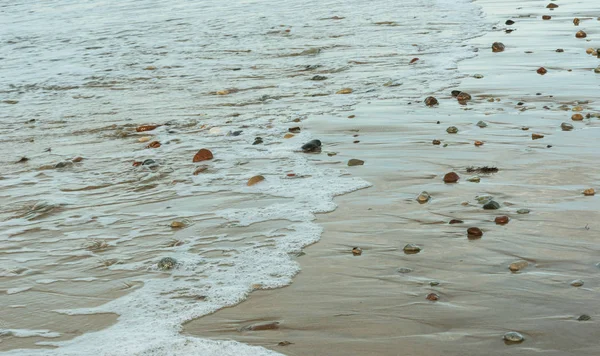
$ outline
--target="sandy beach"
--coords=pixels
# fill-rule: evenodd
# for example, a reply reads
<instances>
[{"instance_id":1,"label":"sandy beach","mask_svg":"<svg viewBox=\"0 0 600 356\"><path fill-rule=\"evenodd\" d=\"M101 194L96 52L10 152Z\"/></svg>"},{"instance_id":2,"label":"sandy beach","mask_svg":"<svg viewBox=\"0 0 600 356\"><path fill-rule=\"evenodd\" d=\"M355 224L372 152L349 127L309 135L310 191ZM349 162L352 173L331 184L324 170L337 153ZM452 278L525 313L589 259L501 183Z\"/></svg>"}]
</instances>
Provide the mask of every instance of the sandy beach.
<instances>
[{"instance_id":1,"label":"sandy beach","mask_svg":"<svg viewBox=\"0 0 600 356\"><path fill-rule=\"evenodd\" d=\"M271 291L255 291L247 301L186 324L183 332L218 339L228 338L291 355L564 355L595 355L598 351L597 296L600 279L597 212L598 198L581 194L585 189L597 187L600 177L593 164L600 150L595 138L600 127L595 90L599 79L593 71L600 61L585 51L597 43L597 6L588 1L562 2L552 11L541 1L475 1L495 24L492 31L469 42L479 49L477 57L460 62L458 69L464 76L460 85L434 95L440 102L438 107L426 108L421 97L398 101L371 101L347 113L356 117L321 117L305 121L303 125L324 142L327 151L339 152L335 157L315 156L315 164L344 163L353 158L365 160L364 166L348 167L348 172L373 183L373 187L336 198L339 209L316 220L326 228L320 242L305 249L306 255L297 258L303 269L289 287ZM484 210L475 197L489 195L501 205L498 210ZM511 330L523 334L525 342L507 345L502 336ZM467 92L474 98L461 106L450 94L451 89ZM498 167L498 173L478 174L465 171L469 167ZM468 227L480 227L484 236L473 241L467 238ZM451 170L461 176L458 184L445 184L442 179ZM273 330L248 330L249 326L279 322ZM402 251L406 244L420 245L421 253L409 255ZM514 261L526 261L528 266L515 273L508 268ZM425 205L415 199L424 190L432 196ZM504 52L492 53L493 42L503 42ZM509 216L508 225L496 225L496 216ZM574 126L572 132L560 129L563 121ZM575 38L578 30L587 31L587 39ZM439 301L426 300L428 293L437 293ZM579 112L586 118L578 122L570 118ZM353 246L363 249L361 256L352 255ZM458 127L458 134L446 133L448 126ZM581 279L585 285L575 288L571 282ZM538 67L546 67L547 75L536 74ZM483 129L475 125L481 120L488 124ZM465 223L449 224L451 219L461 219ZM479 183L466 181L477 174ZM575 17L582 19L578 27L572 23ZM532 134L542 134L544 138L532 140ZM473 143L478 140L484 143L478 148ZM442 145L431 145L436 138ZM527 208L528 214L516 213Z\"/></svg>"}]
</instances>

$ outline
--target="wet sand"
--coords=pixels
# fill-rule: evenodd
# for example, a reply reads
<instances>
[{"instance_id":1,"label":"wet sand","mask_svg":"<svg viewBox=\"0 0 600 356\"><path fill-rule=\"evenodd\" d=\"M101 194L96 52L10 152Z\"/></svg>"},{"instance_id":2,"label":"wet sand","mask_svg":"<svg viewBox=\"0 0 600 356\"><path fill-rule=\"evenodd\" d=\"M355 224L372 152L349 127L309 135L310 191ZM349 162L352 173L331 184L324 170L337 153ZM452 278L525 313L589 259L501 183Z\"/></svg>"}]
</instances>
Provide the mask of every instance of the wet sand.
<instances>
[{"instance_id":1,"label":"wet sand","mask_svg":"<svg viewBox=\"0 0 600 356\"><path fill-rule=\"evenodd\" d=\"M247 301L185 324L184 333L217 339L231 339L292 355L506 355L597 355L600 268L597 213L599 207L598 196L583 196L583 189L599 187L600 175L595 167L600 147L597 141L600 125L596 100L599 75L592 72L600 61L584 51L596 45L600 24L596 19L600 7L587 1L561 2L556 10L548 10L544 1L477 1L491 20L497 20L496 29L470 42L479 48L479 57L461 62L458 69L465 75L459 88L449 87L445 93L432 93L440 102L439 107L426 108L421 97L392 101L372 101L347 112L356 118L336 116L311 118L302 124L324 143L324 152L338 152L337 156L314 155L315 164L344 164L353 157L366 161L364 166L348 167L349 173L374 183L371 188L336 198L339 209L316 220L326 228L320 242L307 248L298 260L303 270L287 288L254 292ZM468 166L496 166L499 172L480 176L481 183L468 182ZM502 206L497 210L483 210L475 196L490 195ZM501 337L508 331L521 332L525 342L506 346ZM455 88L470 93L474 99L461 106L449 94ZM247 326L265 322L280 322L275 330L241 331ZM475 225L483 230L483 238L469 241L466 230ZM461 178L458 184L444 184L443 175L454 170ZM508 270L509 263L520 260L530 265L516 274ZM408 256L402 249L409 242L421 246L422 252ZM578 106L593 117L578 121L570 120ZM415 198L424 190L433 196L427 204L419 204ZM503 53L492 53L490 45L498 40L507 46ZM509 215L509 224L495 225L495 216ZM573 131L561 131L562 121L574 125ZM587 31L587 39L575 39L578 30ZM426 300L427 293L438 293L439 301ZM445 133L448 126L457 126L458 134ZM585 282L580 288L569 285L578 278ZM361 247L363 255L353 256L352 247ZM545 76L535 72L542 65L549 71ZM591 316L591 321L577 321L582 313ZM474 125L482 119L489 125L483 129ZM447 224L452 219L465 220L462 224ZM573 24L574 16L582 19L579 27ZM476 139L485 142L481 147L473 146ZM532 141L532 133L545 136ZM542 15L552 15L552 20L542 20ZM531 210L528 214L516 213L521 209ZM515 25L503 24L511 18ZM431 145L436 138L442 145Z\"/></svg>"}]
</instances>

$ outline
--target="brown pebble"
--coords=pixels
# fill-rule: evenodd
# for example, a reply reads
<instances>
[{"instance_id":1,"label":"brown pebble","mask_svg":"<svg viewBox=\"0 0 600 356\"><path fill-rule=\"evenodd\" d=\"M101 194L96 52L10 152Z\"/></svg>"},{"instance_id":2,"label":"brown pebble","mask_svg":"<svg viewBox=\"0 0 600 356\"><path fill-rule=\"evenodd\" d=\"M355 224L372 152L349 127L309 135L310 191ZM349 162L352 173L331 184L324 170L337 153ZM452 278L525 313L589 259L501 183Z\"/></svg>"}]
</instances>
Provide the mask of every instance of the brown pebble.
<instances>
[{"instance_id":1,"label":"brown pebble","mask_svg":"<svg viewBox=\"0 0 600 356\"><path fill-rule=\"evenodd\" d=\"M79 156L74 158L73 157L72 162L77 163L81 162L81 160L82 162L84 158Z\"/></svg>"},{"instance_id":2,"label":"brown pebble","mask_svg":"<svg viewBox=\"0 0 600 356\"><path fill-rule=\"evenodd\" d=\"M467 229L467 234L469 238L479 238L483 236L483 232L479 228L475 227L471 227Z\"/></svg>"},{"instance_id":3,"label":"brown pebble","mask_svg":"<svg viewBox=\"0 0 600 356\"><path fill-rule=\"evenodd\" d=\"M482 146L484 143L481 141L475 141L474 144L476 146Z\"/></svg>"},{"instance_id":4,"label":"brown pebble","mask_svg":"<svg viewBox=\"0 0 600 356\"><path fill-rule=\"evenodd\" d=\"M551 9L555 8L558 8L559 6L557 4L553 3L549 3L546 7L547 8L553 8Z\"/></svg>"},{"instance_id":5,"label":"brown pebble","mask_svg":"<svg viewBox=\"0 0 600 356\"><path fill-rule=\"evenodd\" d=\"M353 255L356 256L360 256L362 253L362 249L358 247L354 247L352 250Z\"/></svg>"},{"instance_id":6,"label":"brown pebble","mask_svg":"<svg viewBox=\"0 0 600 356\"><path fill-rule=\"evenodd\" d=\"M295 135L291 133L288 133L284 135L284 139L288 139L294 137Z\"/></svg>"},{"instance_id":7,"label":"brown pebble","mask_svg":"<svg viewBox=\"0 0 600 356\"><path fill-rule=\"evenodd\" d=\"M543 15L542 18L544 20L550 20L551 18L551 16L549 15Z\"/></svg>"},{"instance_id":8,"label":"brown pebble","mask_svg":"<svg viewBox=\"0 0 600 356\"><path fill-rule=\"evenodd\" d=\"M456 97L458 101L462 101L471 100L471 98L472 98L470 94L464 92L460 92Z\"/></svg>"},{"instance_id":9,"label":"brown pebble","mask_svg":"<svg viewBox=\"0 0 600 356\"><path fill-rule=\"evenodd\" d=\"M429 293L426 297L427 300L434 301L438 301L439 299L439 295L435 293Z\"/></svg>"},{"instance_id":10,"label":"brown pebble","mask_svg":"<svg viewBox=\"0 0 600 356\"><path fill-rule=\"evenodd\" d=\"M534 140L544 138L544 135L540 134L532 134L532 140Z\"/></svg>"},{"instance_id":11,"label":"brown pebble","mask_svg":"<svg viewBox=\"0 0 600 356\"><path fill-rule=\"evenodd\" d=\"M575 36L577 38L586 38L587 36L586 32L585 32L582 30L581 30L577 32Z\"/></svg>"},{"instance_id":12,"label":"brown pebble","mask_svg":"<svg viewBox=\"0 0 600 356\"><path fill-rule=\"evenodd\" d=\"M576 26L578 26L580 23L580 19L578 18L574 18L573 20L573 24Z\"/></svg>"},{"instance_id":13,"label":"brown pebble","mask_svg":"<svg viewBox=\"0 0 600 356\"><path fill-rule=\"evenodd\" d=\"M279 346L287 346L292 344L294 344L288 341L281 341L283 342L279 342L278 345Z\"/></svg>"},{"instance_id":14,"label":"brown pebble","mask_svg":"<svg viewBox=\"0 0 600 356\"><path fill-rule=\"evenodd\" d=\"M583 115L582 115L578 113L574 114L573 114L571 118L574 121L580 121L584 119Z\"/></svg>"},{"instance_id":15,"label":"brown pebble","mask_svg":"<svg viewBox=\"0 0 600 356\"><path fill-rule=\"evenodd\" d=\"M136 132L140 132L151 131L155 129L161 125L141 125L143 126L139 126L136 128Z\"/></svg>"},{"instance_id":16,"label":"brown pebble","mask_svg":"<svg viewBox=\"0 0 600 356\"><path fill-rule=\"evenodd\" d=\"M409 63L410 64L412 64L419 60L419 58L415 58L417 57L413 58Z\"/></svg>"},{"instance_id":17,"label":"brown pebble","mask_svg":"<svg viewBox=\"0 0 600 356\"><path fill-rule=\"evenodd\" d=\"M464 223L464 221L457 219L453 219L449 221L449 224L460 224Z\"/></svg>"},{"instance_id":18,"label":"brown pebble","mask_svg":"<svg viewBox=\"0 0 600 356\"><path fill-rule=\"evenodd\" d=\"M509 270L513 272L517 272L527 267L530 264L526 261L518 261L511 263L509 266Z\"/></svg>"},{"instance_id":19,"label":"brown pebble","mask_svg":"<svg viewBox=\"0 0 600 356\"><path fill-rule=\"evenodd\" d=\"M591 196L595 195L595 190L592 188L591 188L584 190L583 193L585 196Z\"/></svg>"},{"instance_id":20,"label":"brown pebble","mask_svg":"<svg viewBox=\"0 0 600 356\"><path fill-rule=\"evenodd\" d=\"M440 145L441 143L441 141L439 140L434 140L432 141L433 145Z\"/></svg>"},{"instance_id":21,"label":"brown pebble","mask_svg":"<svg viewBox=\"0 0 600 356\"><path fill-rule=\"evenodd\" d=\"M521 127L521 130L526 131L530 130L529 129L528 127Z\"/></svg>"},{"instance_id":22,"label":"brown pebble","mask_svg":"<svg viewBox=\"0 0 600 356\"><path fill-rule=\"evenodd\" d=\"M213 155L211 151L203 148L204 149L201 149L195 154L193 158L193 162L198 162L206 160L209 160L213 159Z\"/></svg>"},{"instance_id":23,"label":"brown pebble","mask_svg":"<svg viewBox=\"0 0 600 356\"><path fill-rule=\"evenodd\" d=\"M336 94L349 94L353 92L354 91L350 88L343 88L336 92Z\"/></svg>"},{"instance_id":24,"label":"brown pebble","mask_svg":"<svg viewBox=\"0 0 600 356\"><path fill-rule=\"evenodd\" d=\"M159 148L161 145L159 141L152 141L151 143L147 145L147 148Z\"/></svg>"},{"instance_id":25,"label":"brown pebble","mask_svg":"<svg viewBox=\"0 0 600 356\"><path fill-rule=\"evenodd\" d=\"M178 229L176 228L181 228L185 227L185 224L183 222L179 221L174 221L170 224L171 228Z\"/></svg>"},{"instance_id":26,"label":"brown pebble","mask_svg":"<svg viewBox=\"0 0 600 356\"><path fill-rule=\"evenodd\" d=\"M543 67L539 67L541 68L537 69L537 73L541 75L543 75L547 73L547 70Z\"/></svg>"},{"instance_id":27,"label":"brown pebble","mask_svg":"<svg viewBox=\"0 0 600 356\"><path fill-rule=\"evenodd\" d=\"M494 42L492 45L492 51L497 53L498 52L503 52L505 49L505 47L503 43L499 42Z\"/></svg>"},{"instance_id":28,"label":"brown pebble","mask_svg":"<svg viewBox=\"0 0 600 356\"><path fill-rule=\"evenodd\" d=\"M443 181L446 183L456 183L460 178L457 173L453 172L449 172L451 173L448 173L444 176Z\"/></svg>"},{"instance_id":29,"label":"brown pebble","mask_svg":"<svg viewBox=\"0 0 600 356\"><path fill-rule=\"evenodd\" d=\"M351 119L356 117L354 116L356 115L351 115L349 116L347 117Z\"/></svg>"},{"instance_id":30,"label":"brown pebble","mask_svg":"<svg viewBox=\"0 0 600 356\"><path fill-rule=\"evenodd\" d=\"M252 186L261 182L265 180L265 177L261 175L258 175L251 178L247 181L247 186Z\"/></svg>"},{"instance_id":31,"label":"brown pebble","mask_svg":"<svg viewBox=\"0 0 600 356\"><path fill-rule=\"evenodd\" d=\"M510 219L509 218L508 216L499 216L495 218L495 223L499 225L503 225L508 223Z\"/></svg>"},{"instance_id":32,"label":"brown pebble","mask_svg":"<svg viewBox=\"0 0 600 356\"><path fill-rule=\"evenodd\" d=\"M193 173L193 175L198 175L198 174L203 172L207 170L208 168L208 166L204 165L197 167L196 169Z\"/></svg>"},{"instance_id":33,"label":"brown pebble","mask_svg":"<svg viewBox=\"0 0 600 356\"><path fill-rule=\"evenodd\" d=\"M289 128L288 131L291 133L300 133L301 129L300 127L291 127L293 128Z\"/></svg>"},{"instance_id":34,"label":"brown pebble","mask_svg":"<svg viewBox=\"0 0 600 356\"><path fill-rule=\"evenodd\" d=\"M425 101L424 101L427 106L431 106L438 105L438 100L434 97L430 96L426 98Z\"/></svg>"}]
</instances>

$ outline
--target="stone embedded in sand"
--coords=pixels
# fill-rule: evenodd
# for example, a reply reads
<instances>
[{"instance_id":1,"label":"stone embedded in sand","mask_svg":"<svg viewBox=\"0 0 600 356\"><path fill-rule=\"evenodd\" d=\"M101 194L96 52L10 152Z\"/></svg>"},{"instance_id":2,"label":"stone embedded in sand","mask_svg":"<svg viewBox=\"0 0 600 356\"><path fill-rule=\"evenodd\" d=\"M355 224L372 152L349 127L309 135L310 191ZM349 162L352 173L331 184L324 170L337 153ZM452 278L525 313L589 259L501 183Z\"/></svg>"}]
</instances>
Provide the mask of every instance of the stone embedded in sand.
<instances>
[{"instance_id":1,"label":"stone embedded in sand","mask_svg":"<svg viewBox=\"0 0 600 356\"><path fill-rule=\"evenodd\" d=\"M321 141L319 140L312 140L302 146L301 148L303 152L308 153L317 152L321 152Z\"/></svg>"},{"instance_id":2,"label":"stone embedded in sand","mask_svg":"<svg viewBox=\"0 0 600 356\"><path fill-rule=\"evenodd\" d=\"M579 18L575 18L573 19L573 23L575 26L579 26L580 22L580 19Z\"/></svg>"},{"instance_id":3,"label":"stone embedded in sand","mask_svg":"<svg viewBox=\"0 0 600 356\"><path fill-rule=\"evenodd\" d=\"M481 121L477 122L476 126L481 127L479 128L484 128L488 126L487 123L484 122L484 121Z\"/></svg>"},{"instance_id":4,"label":"stone embedded in sand","mask_svg":"<svg viewBox=\"0 0 600 356\"><path fill-rule=\"evenodd\" d=\"M467 234L470 239L479 238L483 236L483 234L482 230L477 227L471 227L467 229Z\"/></svg>"},{"instance_id":5,"label":"stone embedded in sand","mask_svg":"<svg viewBox=\"0 0 600 356\"><path fill-rule=\"evenodd\" d=\"M517 213L520 214L529 214L530 212L530 210L528 209L521 209L517 210Z\"/></svg>"},{"instance_id":6,"label":"stone embedded in sand","mask_svg":"<svg viewBox=\"0 0 600 356\"><path fill-rule=\"evenodd\" d=\"M436 301L440 299L438 298L440 298L438 294L434 293L429 293L428 295L427 293L426 299L432 301Z\"/></svg>"},{"instance_id":7,"label":"stone embedded in sand","mask_svg":"<svg viewBox=\"0 0 600 356\"><path fill-rule=\"evenodd\" d=\"M293 344L292 342L286 341L281 341L283 342L279 342L278 345L279 346L287 346Z\"/></svg>"},{"instance_id":8,"label":"stone embedded in sand","mask_svg":"<svg viewBox=\"0 0 600 356\"><path fill-rule=\"evenodd\" d=\"M294 137L295 135L291 133L288 133L284 135L284 139L288 139Z\"/></svg>"},{"instance_id":9,"label":"stone embedded in sand","mask_svg":"<svg viewBox=\"0 0 600 356\"><path fill-rule=\"evenodd\" d=\"M214 159L213 158L213 155L211 151L203 148L204 149L201 149L194 155L193 160L194 163L197 162Z\"/></svg>"},{"instance_id":10,"label":"stone embedded in sand","mask_svg":"<svg viewBox=\"0 0 600 356\"><path fill-rule=\"evenodd\" d=\"M227 95L231 92L228 90L218 90L220 91L216 91L216 95Z\"/></svg>"},{"instance_id":11,"label":"stone embedded in sand","mask_svg":"<svg viewBox=\"0 0 600 356\"><path fill-rule=\"evenodd\" d=\"M299 133L301 132L301 128L299 127L292 127L287 130L291 133L295 133L293 134Z\"/></svg>"},{"instance_id":12,"label":"stone embedded in sand","mask_svg":"<svg viewBox=\"0 0 600 356\"><path fill-rule=\"evenodd\" d=\"M592 188L588 188L583 191L583 194L586 196L591 196L595 195L595 190Z\"/></svg>"},{"instance_id":13,"label":"stone embedded in sand","mask_svg":"<svg viewBox=\"0 0 600 356\"><path fill-rule=\"evenodd\" d=\"M499 42L494 42L492 45L492 51L495 52L503 52L505 49L505 45L503 43Z\"/></svg>"},{"instance_id":14,"label":"stone embedded in sand","mask_svg":"<svg viewBox=\"0 0 600 356\"><path fill-rule=\"evenodd\" d=\"M572 111L578 112L583 111L583 107L581 106L576 106L572 108Z\"/></svg>"},{"instance_id":15,"label":"stone embedded in sand","mask_svg":"<svg viewBox=\"0 0 600 356\"><path fill-rule=\"evenodd\" d=\"M432 106L438 105L438 101L435 97L429 96L424 101L426 105L431 107Z\"/></svg>"},{"instance_id":16,"label":"stone embedded in sand","mask_svg":"<svg viewBox=\"0 0 600 356\"><path fill-rule=\"evenodd\" d=\"M544 135L540 134L534 134L536 133L532 134L532 140L534 140L544 138Z\"/></svg>"},{"instance_id":17,"label":"stone embedded in sand","mask_svg":"<svg viewBox=\"0 0 600 356\"><path fill-rule=\"evenodd\" d=\"M416 200L421 204L427 203L431 198L431 196L425 191L423 191L417 198Z\"/></svg>"},{"instance_id":18,"label":"stone embedded in sand","mask_svg":"<svg viewBox=\"0 0 600 356\"><path fill-rule=\"evenodd\" d=\"M573 114L571 118L574 121L580 121L584 119L583 115L582 115L578 113L574 114Z\"/></svg>"},{"instance_id":19,"label":"stone embedded in sand","mask_svg":"<svg viewBox=\"0 0 600 356\"><path fill-rule=\"evenodd\" d=\"M435 140L435 138L432 142L433 145L440 145L441 143L441 141L439 140Z\"/></svg>"},{"instance_id":20,"label":"stone embedded in sand","mask_svg":"<svg viewBox=\"0 0 600 356\"><path fill-rule=\"evenodd\" d=\"M509 19L509 20L506 21L505 24L511 26L509 25L513 25L515 23L514 21Z\"/></svg>"},{"instance_id":21,"label":"stone embedded in sand","mask_svg":"<svg viewBox=\"0 0 600 356\"><path fill-rule=\"evenodd\" d=\"M261 182L265 180L265 177L261 175L257 175L250 178L247 182L247 186L252 186Z\"/></svg>"},{"instance_id":22,"label":"stone embedded in sand","mask_svg":"<svg viewBox=\"0 0 600 356\"><path fill-rule=\"evenodd\" d=\"M479 183L481 180L482 179L478 176L474 176L470 177L466 180L469 182Z\"/></svg>"},{"instance_id":23,"label":"stone embedded in sand","mask_svg":"<svg viewBox=\"0 0 600 356\"><path fill-rule=\"evenodd\" d=\"M177 228L181 228L185 227L185 224L183 222L179 221L173 221L170 225L170 227L175 229Z\"/></svg>"},{"instance_id":24,"label":"stone embedded in sand","mask_svg":"<svg viewBox=\"0 0 600 356\"><path fill-rule=\"evenodd\" d=\"M449 224L460 224L464 223L464 221L457 219L453 219L449 221Z\"/></svg>"},{"instance_id":25,"label":"stone embedded in sand","mask_svg":"<svg viewBox=\"0 0 600 356\"><path fill-rule=\"evenodd\" d=\"M563 53L564 51L564 49L558 48L560 49L556 49L555 52L559 53Z\"/></svg>"},{"instance_id":26,"label":"stone embedded in sand","mask_svg":"<svg viewBox=\"0 0 600 356\"><path fill-rule=\"evenodd\" d=\"M451 95L456 98L461 92L460 90L453 90L452 92L451 90Z\"/></svg>"},{"instance_id":27,"label":"stone embedded in sand","mask_svg":"<svg viewBox=\"0 0 600 356\"><path fill-rule=\"evenodd\" d=\"M584 281L579 279L577 280L575 280L570 283L571 286L576 287L580 287L584 285Z\"/></svg>"},{"instance_id":28,"label":"stone embedded in sand","mask_svg":"<svg viewBox=\"0 0 600 356\"><path fill-rule=\"evenodd\" d=\"M512 331L504 334L503 339L506 343L520 343L524 341L526 339L521 334L517 332Z\"/></svg>"},{"instance_id":29,"label":"stone embedded in sand","mask_svg":"<svg viewBox=\"0 0 600 356\"><path fill-rule=\"evenodd\" d=\"M547 73L547 70L543 67L541 67L537 69L537 73L541 75L543 75Z\"/></svg>"},{"instance_id":30,"label":"stone embedded in sand","mask_svg":"<svg viewBox=\"0 0 600 356\"><path fill-rule=\"evenodd\" d=\"M475 141L474 144L476 146L482 146L484 143L481 141Z\"/></svg>"},{"instance_id":31,"label":"stone embedded in sand","mask_svg":"<svg viewBox=\"0 0 600 356\"><path fill-rule=\"evenodd\" d=\"M147 142L151 140L151 137L149 136L145 136L138 138L138 142L142 143Z\"/></svg>"},{"instance_id":32,"label":"stone embedded in sand","mask_svg":"<svg viewBox=\"0 0 600 356\"><path fill-rule=\"evenodd\" d=\"M586 38L587 36L586 32L585 32L582 30L581 30L577 32L575 36L577 38Z\"/></svg>"},{"instance_id":33,"label":"stone embedded in sand","mask_svg":"<svg viewBox=\"0 0 600 356\"><path fill-rule=\"evenodd\" d=\"M456 134L458 131L457 127L453 126L451 126L446 129L447 133L452 134Z\"/></svg>"},{"instance_id":34,"label":"stone embedded in sand","mask_svg":"<svg viewBox=\"0 0 600 356\"><path fill-rule=\"evenodd\" d=\"M570 131L574 129L574 126L572 124L566 123L563 122L560 127L564 131Z\"/></svg>"},{"instance_id":35,"label":"stone embedded in sand","mask_svg":"<svg viewBox=\"0 0 600 356\"><path fill-rule=\"evenodd\" d=\"M412 60L408 63L411 64L412 64L418 61L420 59L418 58L414 57L416 58L410 59Z\"/></svg>"},{"instance_id":36,"label":"stone embedded in sand","mask_svg":"<svg viewBox=\"0 0 600 356\"><path fill-rule=\"evenodd\" d=\"M553 3L549 3L546 7L547 8L553 9L554 8L558 8L559 6L557 4Z\"/></svg>"},{"instance_id":37,"label":"stone embedded in sand","mask_svg":"<svg viewBox=\"0 0 600 356\"><path fill-rule=\"evenodd\" d=\"M264 143L263 142L263 138L261 137L256 137L253 143L252 144L252 145L256 145Z\"/></svg>"},{"instance_id":38,"label":"stone embedded in sand","mask_svg":"<svg viewBox=\"0 0 600 356\"><path fill-rule=\"evenodd\" d=\"M157 148L161 147L161 145L159 141L154 141L150 143L147 146L147 148Z\"/></svg>"},{"instance_id":39,"label":"stone embedded in sand","mask_svg":"<svg viewBox=\"0 0 600 356\"><path fill-rule=\"evenodd\" d=\"M472 76L476 79L480 79L484 78L484 76L480 74L476 74Z\"/></svg>"},{"instance_id":40,"label":"stone embedded in sand","mask_svg":"<svg viewBox=\"0 0 600 356\"><path fill-rule=\"evenodd\" d=\"M591 54L596 51L595 50L594 48L587 48L586 51L587 54Z\"/></svg>"},{"instance_id":41,"label":"stone embedded in sand","mask_svg":"<svg viewBox=\"0 0 600 356\"><path fill-rule=\"evenodd\" d=\"M513 272L517 272L525 268L530 264L526 261L520 260L522 261L517 261L510 264L508 268L509 268L509 270Z\"/></svg>"},{"instance_id":42,"label":"stone embedded in sand","mask_svg":"<svg viewBox=\"0 0 600 356\"><path fill-rule=\"evenodd\" d=\"M79 156L77 157L76 157L70 160L75 163L79 163L79 162L83 161L84 158Z\"/></svg>"},{"instance_id":43,"label":"stone embedded in sand","mask_svg":"<svg viewBox=\"0 0 600 356\"><path fill-rule=\"evenodd\" d=\"M587 321L591 320L591 317L589 315L583 314L581 315L576 319L579 321Z\"/></svg>"},{"instance_id":44,"label":"stone embedded in sand","mask_svg":"<svg viewBox=\"0 0 600 356\"><path fill-rule=\"evenodd\" d=\"M177 264L177 262L175 259L168 257L161 259L157 264L158 268L162 270L170 270L174 268Z\"/></svg>"},{"instance_id":45,"label":"stone embedded in sand","mask_svg":"<svg viewBox=\"0 0 600 356\"><path fill-rule=\"evenodd\" d=\"M496 220L494 220L497 225L503 225L508 223L509 221L510 220L508 216L499 216L494 219Z\"/></svg>"},{"instance_id":46,"label":"stone embedded in sand","mask_svg":"<svg viewBox=\"0 0 600 356\"><path fill-rule=\"evenodd\" d=\"M453 172L449 172L451 173L448 173L444 176L443 181L446 183L456 183L460 178L457 173Z\"/></svg>"},{"instance_id":47,"label":"stone embedded in sand","mask_svg":"<svg viewBox=\"0 0 600 356\"><path fill-rule=\"evenodd\" d=\"M549 15L543 15L542 18L544 20L550 20L551 18L551 16Z\"/></svg>"},{"instance_id":48,"label":"stone embedded in sand","mask_svg":"<svg viewBox=\"0 0 600 356\"><path fill-rule=\"evenodd\" d=\"M471 95L465 92L460 92L456 97L457 100L460 101L465 101L470 100L472 99Z\"/></svg>"},{"instance_id":49,"label":"stone embedded in sand","mask_svg":"<svg viewBox=\"0 0 600 356\"><path fill-rule=\"evenodd\" d=\"M339 90L335 93L338 94L349 94L353 92L354 91L350 88L344 88Z\"/></svg>"},{"instance_id":50,"label":"stone embedded in sand","mask_svg":"<svg viewBox=\"0 0 600 356\"><path fill-rule=\"evenodd\" d=\"M328 78L325 76L320 75L316 75L312 77L311 80L316 81L320 81L325 80Z\"/></svg>"},{"instance_id":51,"label":"stone embedded in sand","mask_svg":"<svg viewBox=\"0 0 600 356\"><path fill-rule=\"evenodd\" d=\"M420 252L421 250L422 249L418 246L414 244L406 244L403 249L404 253L409 254L416 254Z\"/></svg>"},{"instance_id":52,"label":"stone embedded in sand","mask_svg":"<svg viewBox=\"0 0 600 356\"><path fill-rule=\"evenodd\" d=\"M151 131L155 129L161 125L141 125L136 128L136 132L142 132Z\"/></svg>"},{"instance_id":53,"label":"stone embedded in sand","mask_svg":"<svg viewBox=\"0 0 600 356\"><path fill-rule=\"evenodd\" d=\"M488 210L496 210L500 208L500 204L493 200L491 200L484 205L483 204L483 209Z\"/></svg>"},{"instance_id":54,"label":"stone embedded in sand","mask_svg":"<svg viewBox=\"0 0 600 356\"><path fill-rule=\"evenodd\" d=\"M359 159L350 159L347 164L349 166L353 166L364 165L364 161Z\"/></svg>"},{"instance_id":55,"label":"stone embedded in sand","mask_svg":"<svg viewBox=\"0 0 600 356\"><path fill-rule=\"evenodd\" d=\"M360 256L362 253L362 249L358 247L354 247L352 250L352 254L355 256Z\"/></svg>"},{"instance_id":56,"label":"stone embedded in sand","mask_svg":"<svg viewBox=\"0 0 600 356\"><path fill-rule=\"evenodd\" d=\"M594 73L599 74L600 74L600 66L598 66L598 67L594 69Z\"/></svg>"}]
</instances>

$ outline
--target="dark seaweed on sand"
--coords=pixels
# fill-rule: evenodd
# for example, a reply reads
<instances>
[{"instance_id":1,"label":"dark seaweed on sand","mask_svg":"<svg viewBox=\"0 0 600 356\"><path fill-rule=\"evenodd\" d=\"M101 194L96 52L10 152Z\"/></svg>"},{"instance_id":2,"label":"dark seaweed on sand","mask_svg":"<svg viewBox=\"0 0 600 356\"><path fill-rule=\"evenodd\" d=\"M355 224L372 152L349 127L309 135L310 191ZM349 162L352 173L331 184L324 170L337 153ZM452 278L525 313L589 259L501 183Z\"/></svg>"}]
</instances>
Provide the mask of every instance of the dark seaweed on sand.
<instances>
[{"instance_id":1,"label":"dark seaweed on sand","mask_svg":"<svg viewBox=\"0 0 600 356\"><path fill-rule=\"evenodd\" d=\"M496 167L491 167L485 166L481 167L477 167L469 166L471 167L467 167L466 170L469 173L474 173L487 174L496 173L498 172L498 168Z\"/></svg>"}]
</instances>

